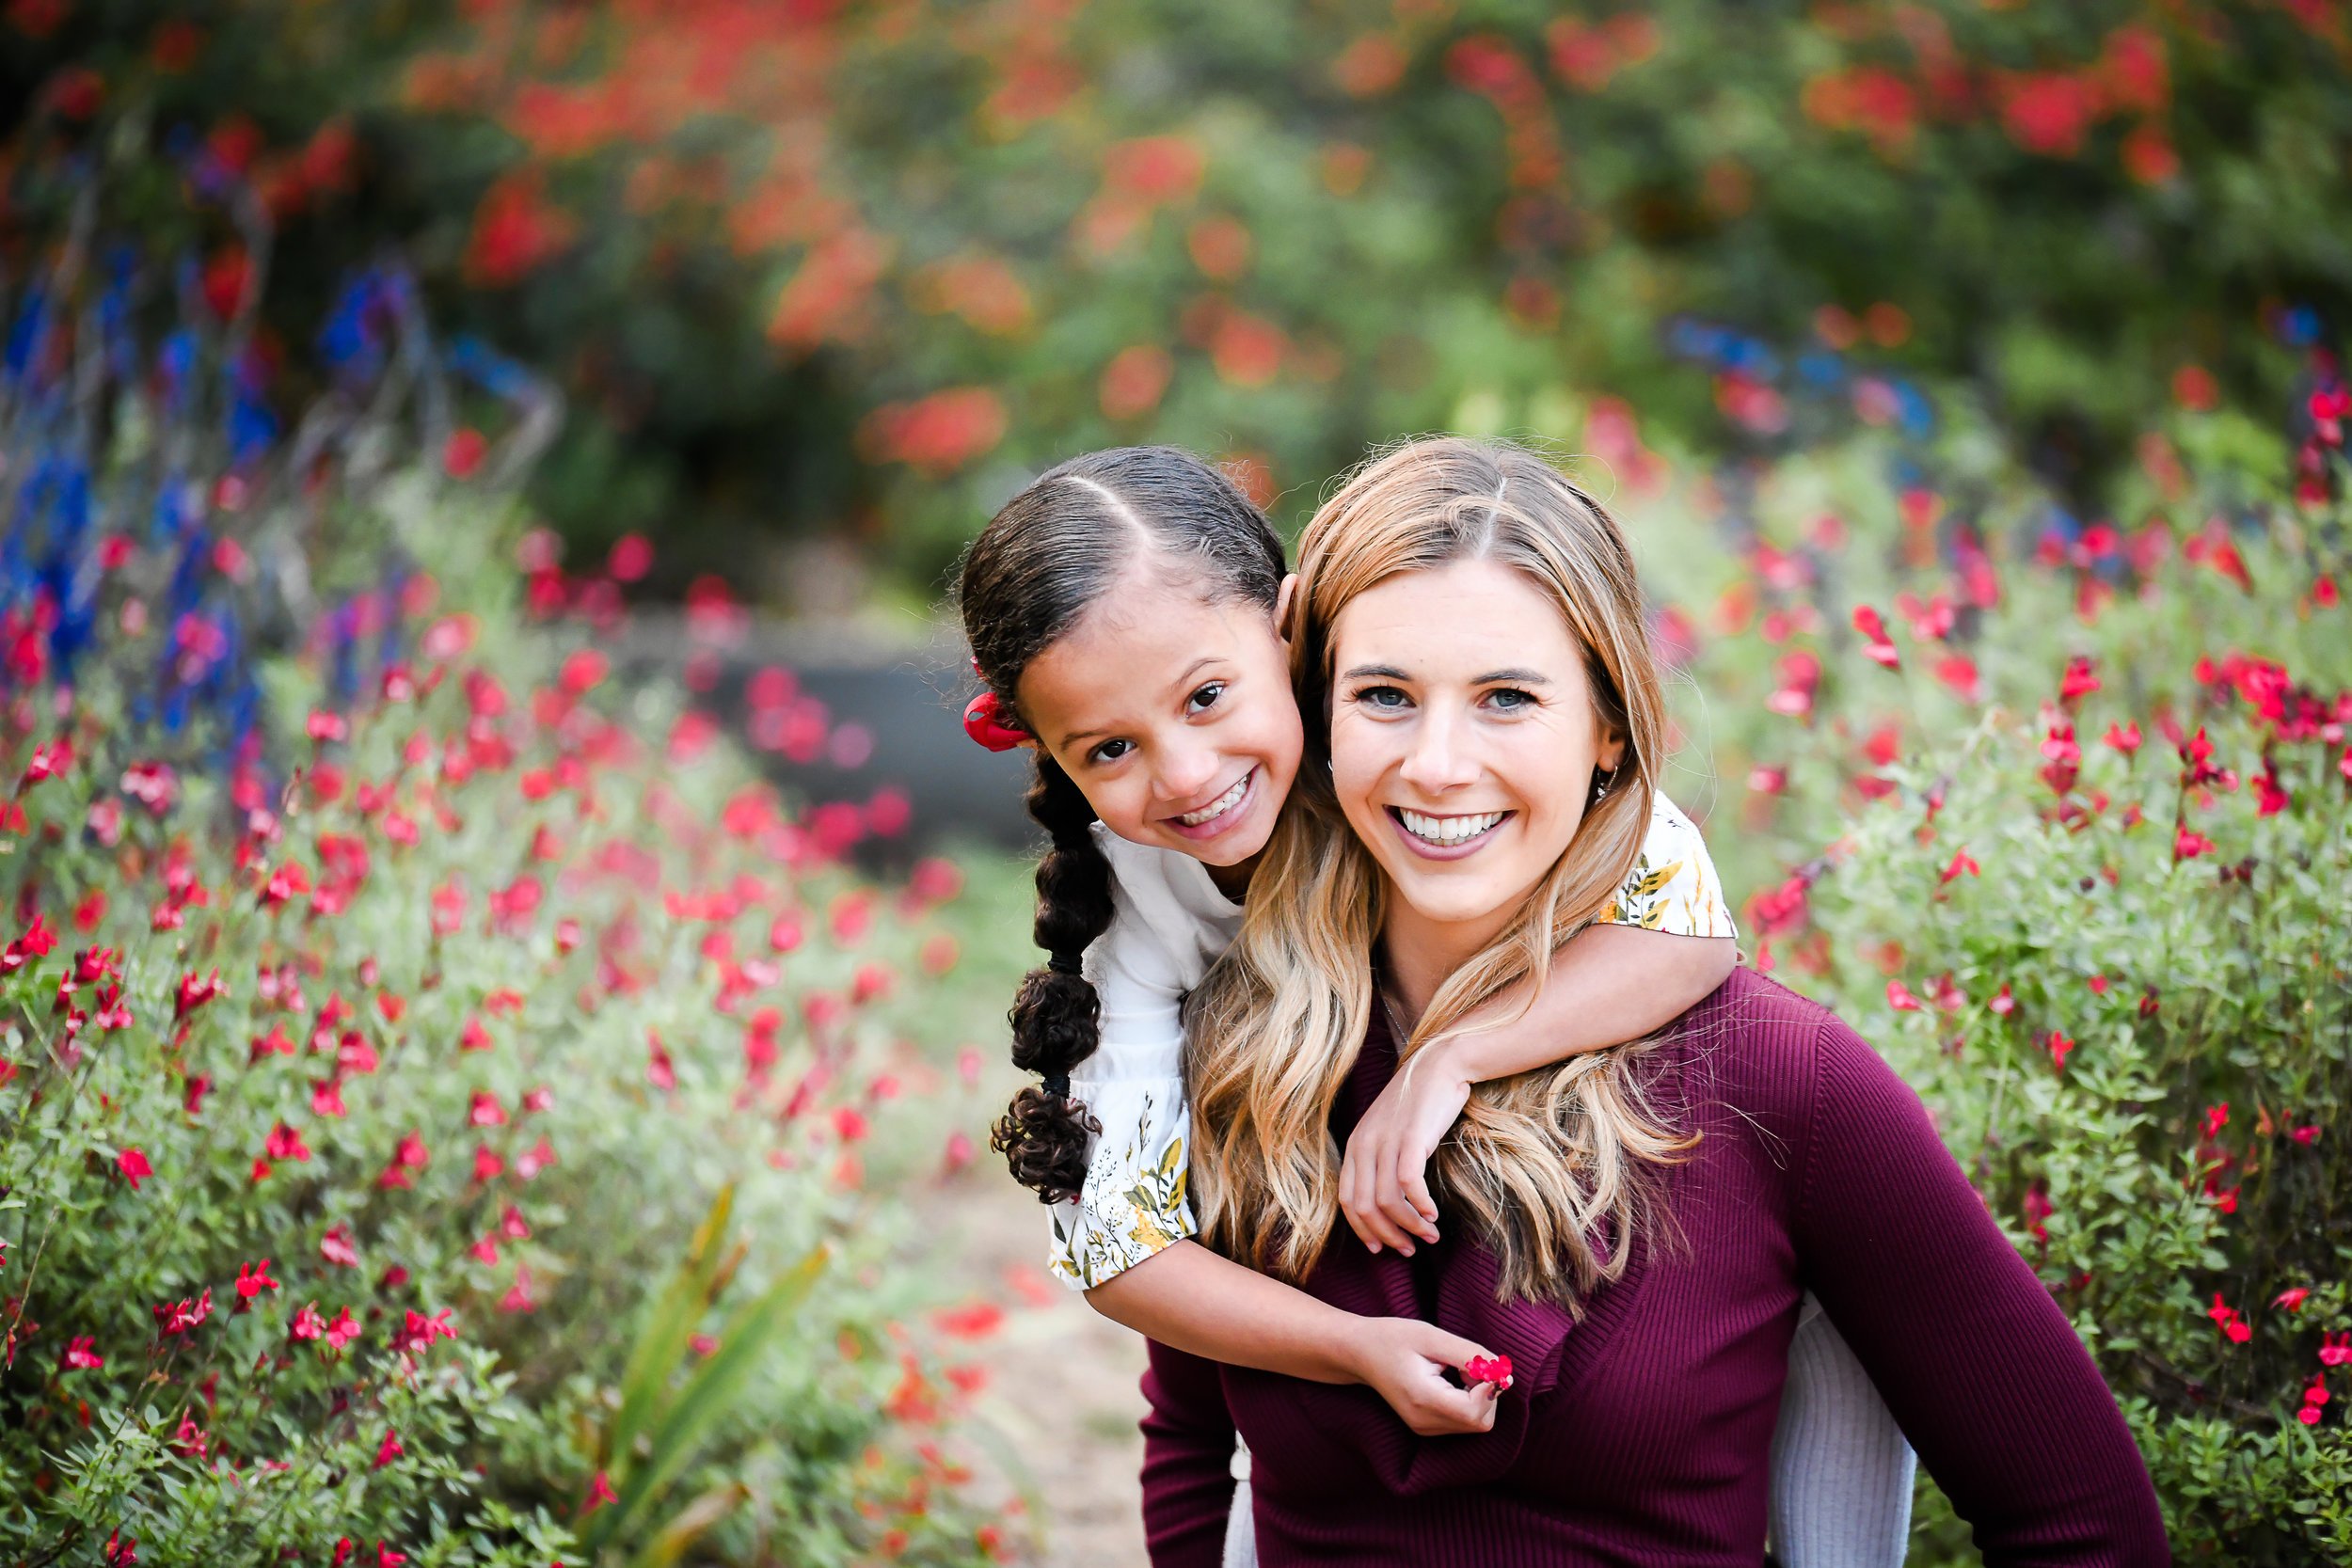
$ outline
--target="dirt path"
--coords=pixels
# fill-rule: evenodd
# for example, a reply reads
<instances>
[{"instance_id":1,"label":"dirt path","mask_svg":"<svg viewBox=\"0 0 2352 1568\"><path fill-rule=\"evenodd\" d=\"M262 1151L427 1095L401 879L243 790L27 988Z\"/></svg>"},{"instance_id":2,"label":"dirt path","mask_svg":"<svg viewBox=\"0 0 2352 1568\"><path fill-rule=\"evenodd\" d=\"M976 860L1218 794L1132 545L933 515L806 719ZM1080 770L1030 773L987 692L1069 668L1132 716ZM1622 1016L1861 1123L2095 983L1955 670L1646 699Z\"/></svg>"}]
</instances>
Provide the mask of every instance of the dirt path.
<instances>
[{"instance_id":1,"label":"dirt path","mask_svg":"<svg viewBox=\"0 0 2352 1568\"><path fill-rule=\"evenodd\" d=\"M975 1403L975 1414L1000 1440L1003 1452L991 1455L987 1442L975 1443L983 1488L1033 1489L1045 1502L1040 1531L1043 1568L1145 1568L1139 1486L1141 1396L1137 1385L1145 1360L1141 1338L1099 1316L1043 1270L1047 1219L1035 1199L1008 1180L1001 1166L983 1160L962 1173L925 1205L924 1222L941 1241L941 1262L971 1282L972 1295L1000 1302L1008 1308L1004 1325L982 1349L989 1383Z\"/></svg>"}]
</instances>

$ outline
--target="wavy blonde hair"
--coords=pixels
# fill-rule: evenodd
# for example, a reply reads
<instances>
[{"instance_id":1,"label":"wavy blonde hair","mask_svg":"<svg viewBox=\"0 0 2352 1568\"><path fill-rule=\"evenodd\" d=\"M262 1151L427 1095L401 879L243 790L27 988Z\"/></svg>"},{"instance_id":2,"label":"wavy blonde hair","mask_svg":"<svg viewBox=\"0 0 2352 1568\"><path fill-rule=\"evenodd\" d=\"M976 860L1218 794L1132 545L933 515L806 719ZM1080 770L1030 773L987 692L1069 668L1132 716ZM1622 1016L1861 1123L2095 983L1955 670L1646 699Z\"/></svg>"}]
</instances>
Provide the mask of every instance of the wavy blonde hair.
<instances>
[{"instance_id":1,"label":"wavy blonde hair","mask_svg":"<svg viewBox=\"0 0 2352 1568\"><path fill-rule=\"evenodd\" d=\"M1466 561L1494 561L1518 571L1551 597L1584 653L1588 689L1601 722L1626 742L1607 794L1589 806L1570 844L1496 940L1447 979L1400 1051L1405 1060L1522 975L1540 985L1557 946L1605 911L1636 860L1649 822L1666 721L1632 558L1611 514L1534 452L1503 443L1432 437L1407 443L1360 467L1319 510L1301 539L1292 674L1302 712L1327 715L1336 619L1358 595L1393 576ZM1311 1271L1337 1222L1340 1154L1328 1119L1371 1020L1373 947L1387 912L1383 877L1344 819L1329 782L1327 724L1309 723L1308 759L1260 866L1240 936L1189 1000L1187 1071L1194 1106L1193 1170L1206 1238L1231 1255L1295 1282ZM1641 1040L1478 1086L1434 1162L1443 1202L1498 1253L1502 1295L1563 1300L1574 1312L1593 1288L1622 1274L1634 1243L1660 1220L1655 1176L1697 1141L1668 1127L1651 1106Z\"/></svg>"}]
</instances>

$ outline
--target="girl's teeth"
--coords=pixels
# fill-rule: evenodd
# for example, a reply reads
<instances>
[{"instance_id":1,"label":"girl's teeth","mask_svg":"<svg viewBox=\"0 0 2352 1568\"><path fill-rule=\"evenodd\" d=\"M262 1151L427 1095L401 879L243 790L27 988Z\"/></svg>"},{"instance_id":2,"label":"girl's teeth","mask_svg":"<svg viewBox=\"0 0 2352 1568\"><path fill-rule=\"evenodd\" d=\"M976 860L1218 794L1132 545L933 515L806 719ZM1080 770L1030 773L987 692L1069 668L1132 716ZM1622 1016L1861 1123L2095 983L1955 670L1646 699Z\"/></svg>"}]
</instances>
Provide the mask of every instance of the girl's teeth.
<instances>
[{"instance_id":1,"label":"girl's teeth","mask_svg":"<svg viewBox=\"0 0 2352 1568\"><path fill-rule=\"evenodd\" d=\"M1228 791L1207 806L1198 811L1181 816L1178 820L1185 826L1199 826L1216 818L1238 802L1248 784L1249 774L1245 774L1243 778L1235 783Z\"/></svg>"},{"instance_id":2,"label":"girl's teeth","mask_svg":"<svg viewBox=\"0 0 2352 1568\"><path fill-rule=\"evenodd\" d=\"M1454 845L1463 843L1486 832L1501 822L1507 813L1495 813L1459 816L1435 816L1400 809L1397 814L1405 827L1417 837L1438 845Z\"/></svg>"}]
</instances>

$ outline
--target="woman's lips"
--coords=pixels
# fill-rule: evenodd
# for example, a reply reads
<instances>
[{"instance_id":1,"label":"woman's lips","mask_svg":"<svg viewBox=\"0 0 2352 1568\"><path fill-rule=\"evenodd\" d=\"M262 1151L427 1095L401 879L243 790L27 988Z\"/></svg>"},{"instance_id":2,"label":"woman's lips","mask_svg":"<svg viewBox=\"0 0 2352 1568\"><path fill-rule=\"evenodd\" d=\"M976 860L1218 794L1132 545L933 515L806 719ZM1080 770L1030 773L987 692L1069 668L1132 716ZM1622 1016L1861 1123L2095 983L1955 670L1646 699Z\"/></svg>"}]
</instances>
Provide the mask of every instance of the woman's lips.
<instances>
[{"instance_id":1,"label":"woman's lips","mask_svg":"<svg viewBox=\"0 0 2352 1568\"><path fill-rule=\"evenodd\" d=\"M1211 839L1230 831L1243 820L1255 799L1259 769L1254 767L1222 795L1201 810L1214 813L1202 820L1189 824L1177 816L1164 818L1166 825L1178 834L1196 842Z\"/></svg>"},{"instance_id":2,"label":"woman's lips","mask_svg":"<svg viewBox=\"0 0 2352 1568\"><path fill-rule=\"evenodd\" d=\"M1490 841L1516 814L1509 811L1445 816L1408 811L1391 806L1383 808L1402 842L1416 855L1433 861L1457 861L1468 857ZM1408 816L1427 826L1441 829L1444 824L1491 818L1483 828L1453 841L1425 836L1407 823Z\"/></svg>"}]
</instances>

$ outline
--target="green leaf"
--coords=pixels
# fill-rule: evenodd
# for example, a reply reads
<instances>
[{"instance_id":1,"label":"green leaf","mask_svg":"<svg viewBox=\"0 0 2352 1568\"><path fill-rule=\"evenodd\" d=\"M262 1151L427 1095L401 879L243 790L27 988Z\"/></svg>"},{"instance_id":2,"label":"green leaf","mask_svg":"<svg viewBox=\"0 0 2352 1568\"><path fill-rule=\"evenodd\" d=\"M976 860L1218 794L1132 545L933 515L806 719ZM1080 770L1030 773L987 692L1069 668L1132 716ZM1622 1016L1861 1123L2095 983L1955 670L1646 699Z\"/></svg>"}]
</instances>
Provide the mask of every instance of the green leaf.
<instances>
[{"instance_id":1,"label":"green leaf","mask_svg":"<svg viewBox=\"0 0 2352 1568\"><path fill-rule=\"evenodd\" d=\"M621 1381L621 1404L599 1447L598 1457L610 1479L617 1479L634 1466L634 1441L652 1422L667 1379L682 1360L689 1339L710 1304L712 1283L736 1190L730 1182L721 1188L691 1241L686 1259L670 1286L649 1314L646 1330L639 1339Z\"/></svg>"}]
</instances>

